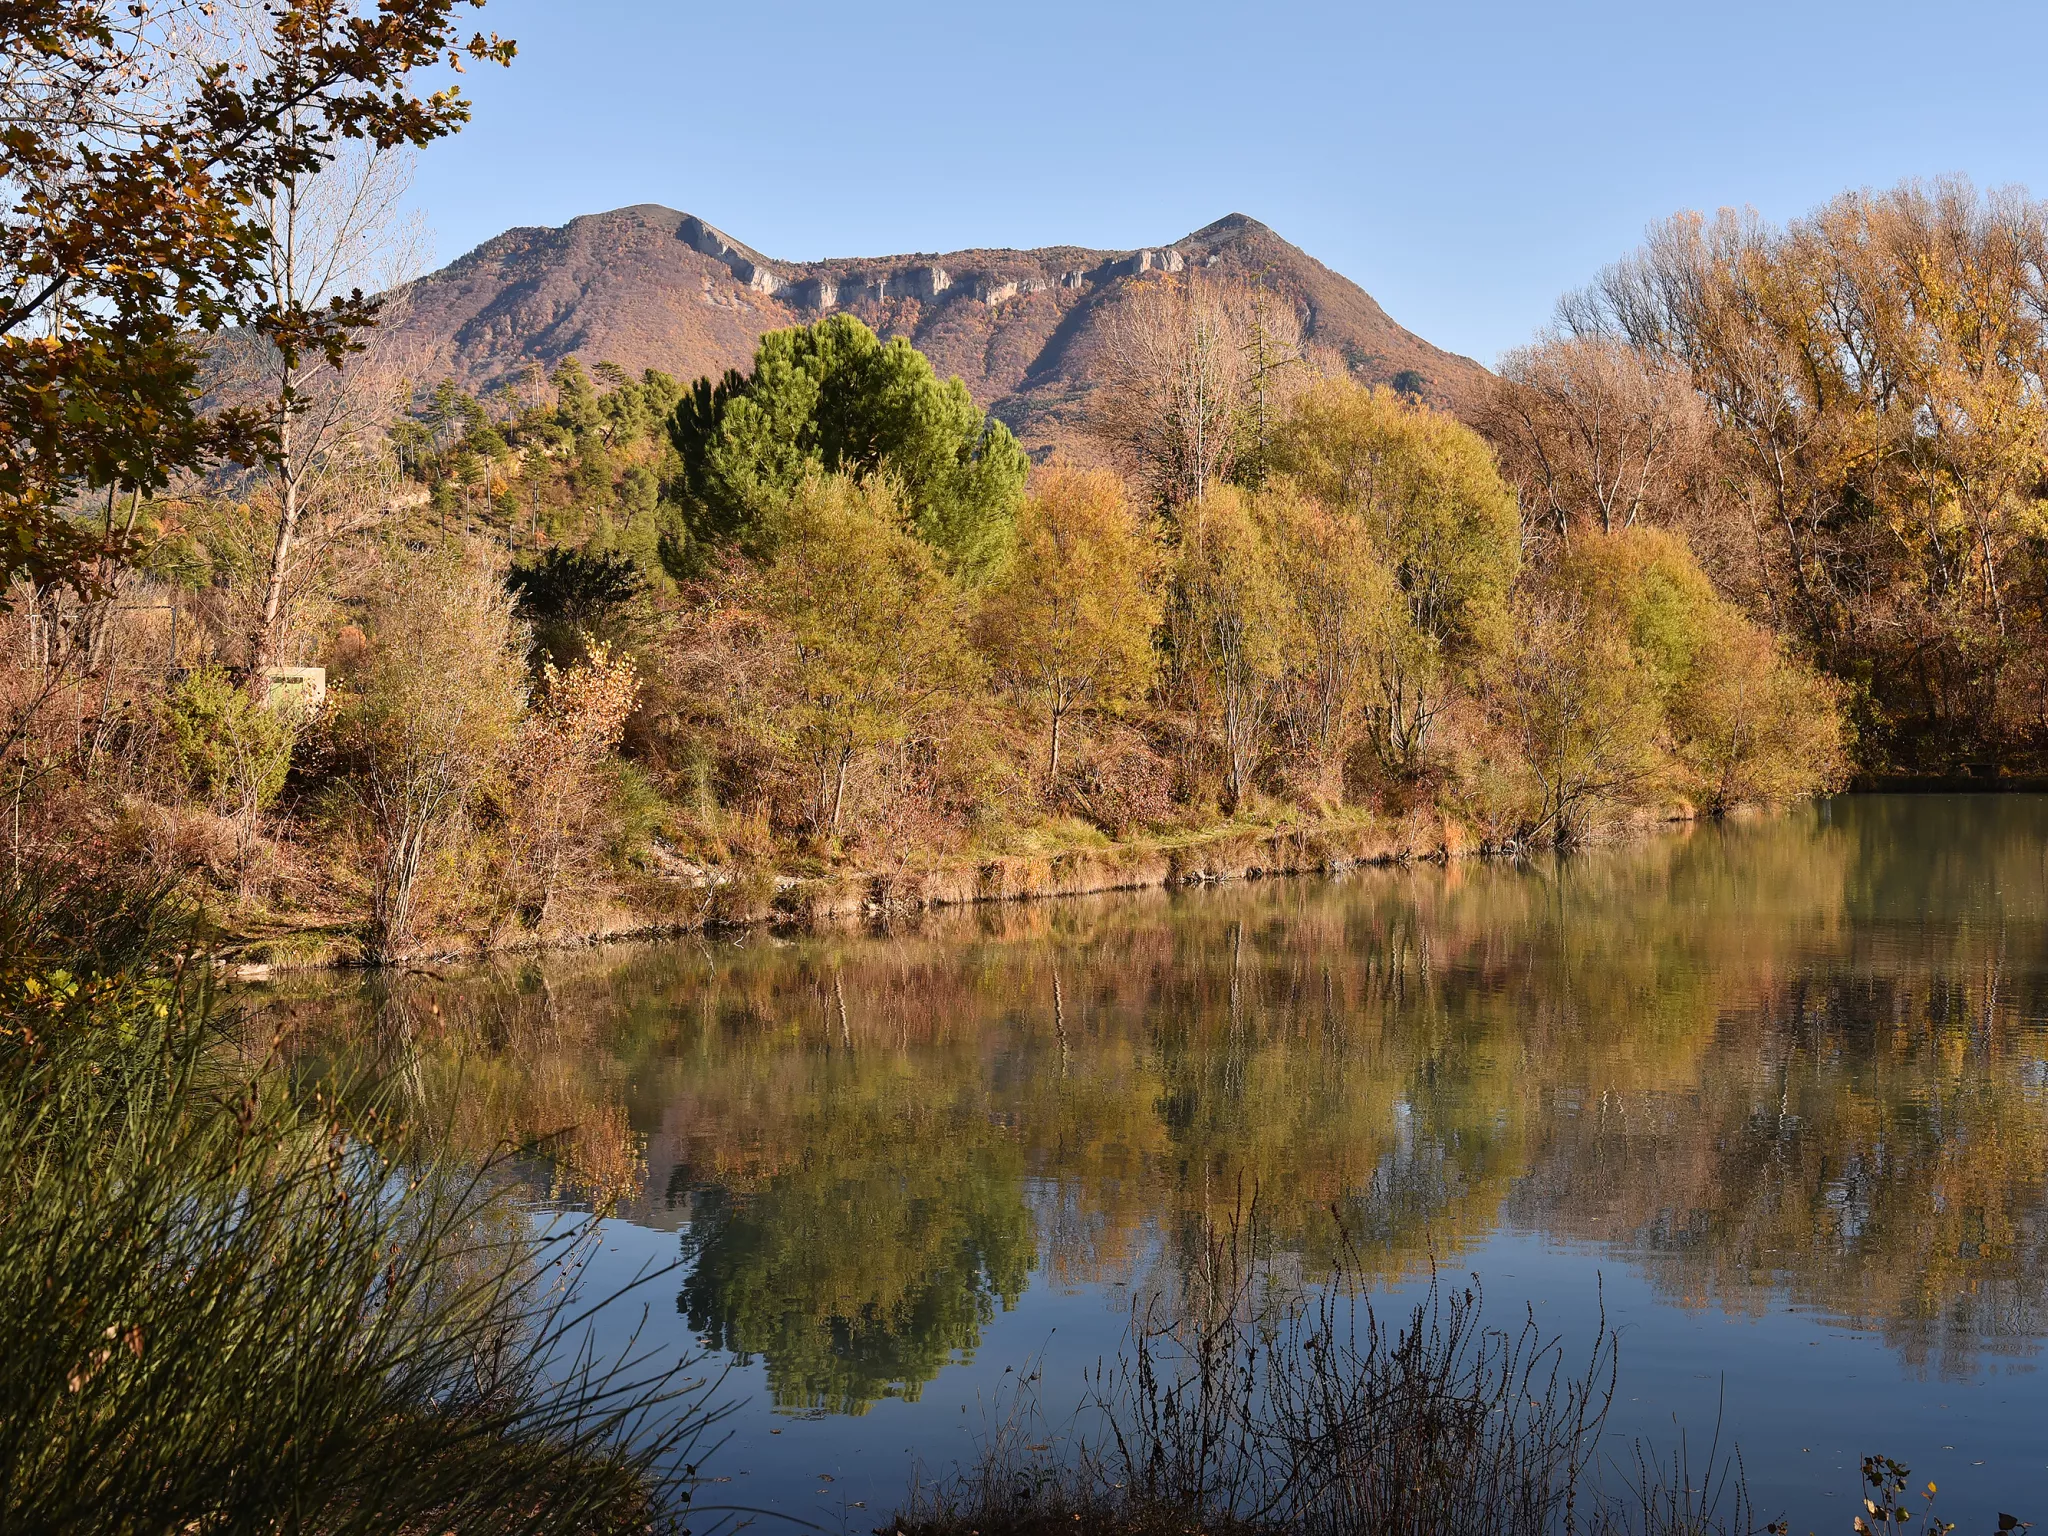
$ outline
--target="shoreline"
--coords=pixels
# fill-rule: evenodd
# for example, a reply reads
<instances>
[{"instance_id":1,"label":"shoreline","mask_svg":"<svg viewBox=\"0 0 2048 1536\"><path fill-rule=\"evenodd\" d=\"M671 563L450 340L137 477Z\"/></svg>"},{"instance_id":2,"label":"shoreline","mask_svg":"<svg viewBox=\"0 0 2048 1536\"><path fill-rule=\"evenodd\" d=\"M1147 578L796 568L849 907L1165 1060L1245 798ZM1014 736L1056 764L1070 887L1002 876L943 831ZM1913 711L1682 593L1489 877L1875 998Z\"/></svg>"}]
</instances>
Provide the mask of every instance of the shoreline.
<instances>
[{"instance_id":1,"label":"shoreline","mask_svg":"<svg viewBox=\"0 0 2048 1536\"><path fill-rule=\"evenodd\" d=\"M737 878L660 877L676 894L700 897L703 910L689 917L592 922L572 932L522 936L514 942L429 944L391 967L449 963L761 928L807 931L955 908L1229 883L1272 877L1333 875L1357 868L1519 854L1483 847L1456 821L1418 816L1396 821L1324 822L1288 827L1224 827L1176 841L1161 840L941 861L925 869L857 870L810 877L779 877L773 895L720 910L719 892L731 889ZM223 942L221 962L237 979L251 981L290 971L378 969L348 953L349 935L330 926L268 935L236 935ZM1690 819L1665 815L1660 822Z\"/></svg>"},{"instance_id":2,"label":"shoreline","mask_svg":"<svg viewBox=\"0 0 2048 1536\"><path fill-rule=\"evenodd\" d=\"M522 936L511 942L447 942L427 945L384 968L397 969L678 938L700 933L809 932L905 918L932 911L1285 878L1338 875L1354 870L1478 858L1519 859L1532 850L1490 845L1452 818L1419 813L1397 820L1326 821L1288 826L1224 826L1184 837L939 861L924 869L856 870L806 877L777 876L773 895L720 900L743 877L724 869L656 877L672 897L695 898L700 909L688 916L654 917L614 904L617 921L590 921L572 931ZM268 935L238 934L223 942L219 963L238 980L258 981L282 973L380 969L351 953L353 934L331 925ZM1618 841L1708 819L1683 803L1626 816L1604 841ZM1741 808L1730 816L1758 815L1761 808Z\"/></svg>"},{"instance_id":3,"label":"shoreline","mask_svg":"<svg viewBox=\"0 0 2048 1536\"><path fill-rule=\"evenodd\" d=\"M1854 794L1984 794L2048 792L2048 774L2008 774L1987 765L1983 773L1965 772L1946 774L1857 775L1844 792Z\"/></svg>"},{"instance_id":4,"label":"shoreline","mask_svg":"<svg viewBox=\"0 0 2048 1536\"><path fill-rule=\"evenodd\" d=\"M940 860L923 869L851 870L811 876L773 875L774 894L734 905L719 898L743 877L727 868L651 877L671 896L697 897L702 909L686 917L633 912L614 896L615 921L593 920L567 931L494 943L456 940L422 948L385 967L393 969L761 929L801 932L913 916L921 912L1287 877L1330 876L1357 869L1480 858L1519 859L1535 850L1489 844L1453 818L1419 812L1398 820L1327 821L1279 826L1221 826L1172 838ZM352 954L351 928L330 923L272 933L231 933L222 941L218 963L238 979L259 980L277 973L381 968ZM2048 793L2048 776L1862 776L1835 795ZM1600 843L1701 821L1771 814L1773 807L1744 805L1716 819L1683 802L1625 815Z\"/></svg>"}]
</instances>

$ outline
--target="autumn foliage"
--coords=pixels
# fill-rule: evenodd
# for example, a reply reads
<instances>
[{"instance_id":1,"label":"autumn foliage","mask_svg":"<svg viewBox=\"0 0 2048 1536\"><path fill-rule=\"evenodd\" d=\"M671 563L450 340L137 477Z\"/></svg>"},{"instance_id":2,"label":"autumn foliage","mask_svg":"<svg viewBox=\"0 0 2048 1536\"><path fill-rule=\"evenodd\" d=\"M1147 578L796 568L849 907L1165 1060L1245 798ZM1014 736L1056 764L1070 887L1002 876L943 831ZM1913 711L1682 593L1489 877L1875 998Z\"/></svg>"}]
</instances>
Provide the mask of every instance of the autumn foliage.
<instances>
[{"instance_id":1,"label":"autumn foliage","mask_svg":"<svg viewBox=\"0 0 2048 1536\"><path fill-rule=\"evenodd\" d=\"M389 436L397 494L304 566L270 636L278 654L327 666L331 698L229 792L219 772L275 718L241 674L269 512L204 489L140 501L136 534L159 552L123 593L176 611L168 635L60 583L23 588L12 625L35 664L9 680L18 856L95 858L118 870L195 870L243 931L367 960L766 915L792 881L858 874L880 900L937 863L1259 829L1387 826L1389 844L1421 850L1583 842L1640 819L1790 800L1828 786L1907 723L1880 710L1888 675L1855 660L1799 592L1830 568L1730 522L1764 493L1731 447L1732 417L1702 384L1710 357L1644 308L1670 264L1707 248L1672 235L1580 309L1581 327L1510 359L1476 429L1401 392L1362 386L1312 344L1307 319L1259 288L1173 273L1124 294L1091 424L1117 467L1027 466L1011 437L902 344L832 320L764 340L750 373L694 386L569 361L485 401L447 385L415 394ZM2006 699L2031 661L2017 642L1989 651L1984 624L2019 624L2025 544L1979 538L1963 581L1943 623L1972 622L1970 695ZM1988 508L1994 459L2017 497L2016 449L1947 473ZM168 715L151 680L199 668ZM136 666L137 645L162 645L160 672Z\"/></svg>"}]
</instances>

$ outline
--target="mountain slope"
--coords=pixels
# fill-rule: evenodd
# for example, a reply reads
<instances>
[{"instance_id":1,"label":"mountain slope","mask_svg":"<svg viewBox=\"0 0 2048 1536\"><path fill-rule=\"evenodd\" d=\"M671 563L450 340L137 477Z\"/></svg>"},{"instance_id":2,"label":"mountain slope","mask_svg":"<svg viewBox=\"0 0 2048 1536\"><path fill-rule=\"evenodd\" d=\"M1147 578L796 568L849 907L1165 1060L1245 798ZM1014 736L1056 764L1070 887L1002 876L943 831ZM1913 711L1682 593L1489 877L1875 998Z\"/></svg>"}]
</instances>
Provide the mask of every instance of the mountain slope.
<instances>
[{"instance_id":1,"label":"mountain slope","mask_svg":"<svg viewBox=\"0 0 2048 1536\"><path fill-rule=\"evenodd\" d=\"M511 383L535 365L545 371L573 353L588 366L609 362L635 373L652 366L686 379L747 366L760 334L843 309L886 335L905 335L1036 448L1073 439L1088 390L1100 316L1122 287L1145 271L1197 268L1259 279L1301 313L1308 338L1366 382L1389 383L1403 373L1419 376L1420 394L1455 409L1467 404L1485 372L1472 360L1442 351L1394 323L1368 294L1248 217L1234 214L1167 246L1133 252L1054 247L1028 251L984 250L795 263L772 260L692 216L651 204L576 219L558 229L514 228L407 288L388 325L386 340L411 377L423 381L452 377L475 392Z\"/></svg>"}]
</instances>

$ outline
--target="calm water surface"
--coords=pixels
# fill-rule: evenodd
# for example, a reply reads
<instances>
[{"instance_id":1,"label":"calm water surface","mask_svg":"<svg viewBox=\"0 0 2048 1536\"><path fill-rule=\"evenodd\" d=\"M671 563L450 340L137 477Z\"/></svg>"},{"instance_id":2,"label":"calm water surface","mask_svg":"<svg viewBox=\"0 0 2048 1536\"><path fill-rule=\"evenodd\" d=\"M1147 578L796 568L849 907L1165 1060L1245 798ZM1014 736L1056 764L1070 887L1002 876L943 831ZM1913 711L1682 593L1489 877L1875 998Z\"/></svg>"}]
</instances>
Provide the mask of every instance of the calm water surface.
<instances>
[{"instance_id":1,"label":"calm water surface","mask_svg":"<svg viewBox=\"0 0 2048 1536\"><path fill-rule=\"evenodd\" d=\"M1737 1440L1759 1500L1802 1530L1848 1529L1860 1454L1883 1449L1943 1485L1944 1512L1972 1536L2001 1508L2048 1520L2048 1303L2048 797L1842 798L1791 816L1518 867L1471 864L956 913L904 934L619 949L379 986L277 988L268 1004L399 1056L419 1098L481 1144L575 1127L536 1195L565 1208L611 1208L591 1284L680 1265L596 1324L607 1345L644 1320L643 1344L711 1347L739 1409L712 1467L731 1498L862 1531L900 1502L914 1469L948 1470L1029 1364L1058 1413L1081 1399L1083 1371L1116 1348L1133 1291L1171 1281L1203 1228L1253 1191L1290 1265L1313 1282L1348 1232L1385 1293L1413 1293L1430 1269L1479 1275L1496 1322L1529 1308L1570 1346L1589 1343L1601 1301L1622 1342L1614 1436Z\"/></svg>"}]
</instances>

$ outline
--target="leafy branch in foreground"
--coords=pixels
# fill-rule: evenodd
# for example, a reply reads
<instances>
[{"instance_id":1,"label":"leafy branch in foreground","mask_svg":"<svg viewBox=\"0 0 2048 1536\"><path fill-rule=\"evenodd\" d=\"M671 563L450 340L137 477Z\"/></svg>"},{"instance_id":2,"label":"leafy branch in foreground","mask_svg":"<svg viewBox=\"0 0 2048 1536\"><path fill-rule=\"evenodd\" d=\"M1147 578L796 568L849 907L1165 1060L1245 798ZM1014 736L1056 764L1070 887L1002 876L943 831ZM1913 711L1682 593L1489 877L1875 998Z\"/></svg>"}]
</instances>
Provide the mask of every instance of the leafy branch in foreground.
<instances>
[{"instance_id":1,"label":"leafy branch in foreground","mask_svg":"<svg viewBox=\"0 0 2048 1536\"><path fill-rule=\"evenodd\" d=\"M471 61L510 62L514 45L491 35L460 36L454 17L459 0L379 0L373 10L342 0L289 0L268 9L252 43L229 36L213 4L178 0L0 0L0 178L14 204L0 227L0 593L17 577L89 585L93 558L114 540L111 507L99 537L65 518L66 499L82 489L154 493L176 474L228 456L247 460L276 451L276 423L237 409L203 415L194 337L252 326L288 360L319 355L338 367L377 308L361 291L280 302L262 278L270 232L259 208L283 184L314 175L335 157L338 139L421 146L461 128L469 105L453 88L423 93L412 85L416 72Z\"/></svg>"}]
</instances>

